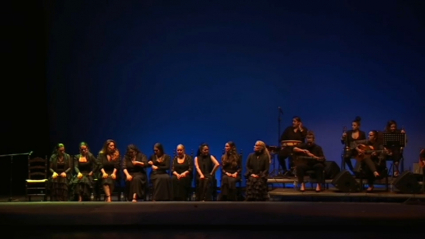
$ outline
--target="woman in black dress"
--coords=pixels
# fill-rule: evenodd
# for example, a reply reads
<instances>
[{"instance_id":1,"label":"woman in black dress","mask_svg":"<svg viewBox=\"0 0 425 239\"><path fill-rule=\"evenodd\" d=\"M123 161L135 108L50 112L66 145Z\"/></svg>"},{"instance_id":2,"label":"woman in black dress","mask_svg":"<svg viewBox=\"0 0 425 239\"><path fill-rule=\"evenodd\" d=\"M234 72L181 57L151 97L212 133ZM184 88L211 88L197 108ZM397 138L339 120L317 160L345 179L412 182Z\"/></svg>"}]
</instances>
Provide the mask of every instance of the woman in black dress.
<instances>
[{"instance_id":1,"label":"woman in black dress","mask_svg":"<svg viewBox=\"0 0 425 239\"><path fill-rule=\"evenodd\" d=\"M78 197L79 202L89 199L93 189L94 185L93 176L95 172L99 169L99 165L96 158L90 151L88 145L84 142L80 142L80 154L74 155L74 169L76 175L73 180L73 184L76 185L76 189L75 193L79 196Z\"/></svg>"},{"instance_id":2,"label":"woman in black dress","mask_svg":"<svg viewBox=\"0 0 425 239\"><path fill-rule=\"evenodd\" d=\"M100 164L100 170L102 174L102 183L105 195L106 202L111 202L111 195L114 191L115 185L117 178L117 173L119 172L120 164L120 154L115 141L109 138L105 143L102 149L99 153L98 157L98 161Z\"/></svg>"},{"instance_id":3,"label":"woman in black dress","mask_svg":"<svg viewBox=\"0 0 425 239\"><path fill-rule=\"evenodd\" d=\"M210 154L209 150L209 146L206 144L202 144L199 149L197 157L195 157L195 165L197 174L196 177L196 200L201 201L212 201L212 196L213 184L215 181L215 173L220 165L216 158Z\"/></svg>"},{"instance_id":4,"label":"woman in black dress","mask_svg":"<svg viewBox=\"0 0 425 239\"><path fill-rule=\"evenodd\" d=\"M153 201L167 201L172 200L172 196L171 181L169 173L170 167L170 163L171 157L165 153L162 144L156 143L154 146L154 155L151 156L148 163L152 168L151 180L153 187Z\"/></svg>"},{"instance_id":5,"label":"woman in black dress","mask_svg":"<svg viewBox=\"0 0 425 239\"><path fill-rule=\"evenodd\" d=\"M72 160L70 155L65 152L65 147L63 143L59 143L55 148L50 158L50 171L52 174L50 181L51 191L51 200L56 201L69 201L69 183L71 178L72 172Z\"/></svg>"},{"instance_id":6,"label":"woman in black dress","mask_svg":"<svg viewBox=\"0 0 425 239\"><path fill-rule=\"evenodd\" d=\"M142 153L135 145L131 144L127 147L127 151L124 157L122 166L124 174L126 175L126 184L127 200L134 202L137 202L137 199L146 199L147 177L145 169L149 166L147 156Z\"/></svg>"},{"instance_id":7,"label":"woman in black dress","mask_svg":"<svg viewBox=\"0 0 425 239\"><path fill-rule=\"evenodd\" d=\"M344 162L352 173L355 174L351 159L357 155L357 151L352 147L354 141L361 140L366 140L366 136L365 132L360 130L361 122L361 118L358 116L353 120L352 125L352 130L347 131L343 133L341 140L341 143L344 144L344 149L343 156Z\"/></svg>"},{"instance_id":8,"label":"woman in black dress","mask_svg":"<svg viewBox=\"0 0 425 239\"><path fill-rule=\"evenodd\" d=\"M173 172L172 180L173 190L173 200L178 201L185 201L188 199L190 192L192 181L193 165L193 161L192 157L186 154L184 145L180 144L176 148L177 156L173 160L172 172Z\"/></svg>"},{"instance_id":9,"label":"woman in black dress","mask_svg":"<svg viewBox=\"0 0 425 239\"><path fill-rule=\"evenodd\" d=\"M247 173L244 175L247 179L246 197L246 201L263 201L268 200L267 181L268 176L269 172L270 160L271 158L269 152L266 147L265 143L261 141L256 141L254 148L254 153L249 154L247 161Z\"/></svg>"},{"instance_id":10,"label":"woman in black dress","mask_svg":"<svg viewBox=\"0 0 425 239\"><path fill-rule=\"evenodd\" d=\"M242 162L241 156L237 152L236 146L234 142L230 141L225 144L225 154L221 157L222 165L221 194L220 192L219 200L224 201L228 200L229 201L233 201L237 200L236 187L236 183L241 180Z\"/></svg>"}]
</instances>

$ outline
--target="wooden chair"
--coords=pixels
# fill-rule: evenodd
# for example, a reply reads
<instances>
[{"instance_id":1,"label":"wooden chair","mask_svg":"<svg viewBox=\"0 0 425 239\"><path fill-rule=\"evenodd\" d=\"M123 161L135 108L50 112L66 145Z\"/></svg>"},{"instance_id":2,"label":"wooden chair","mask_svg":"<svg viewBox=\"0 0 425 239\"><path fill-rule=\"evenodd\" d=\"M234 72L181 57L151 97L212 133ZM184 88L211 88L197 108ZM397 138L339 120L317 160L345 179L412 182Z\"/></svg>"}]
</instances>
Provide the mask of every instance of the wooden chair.
<instances>
[{"instance_id":1,"label":"wooden chair","mask_svg":"<svg viewBox=\"0 0 425 239\"><path fill-rule=\"evenodd\" d=\"M31 201L31 196L43 196L44 201L48 200L47 199L47 181L48 183L47 174L47 161L48 163L47 157L44 158L38 157L32 159L28 158L28 179L26 179L26 196L28 199L28 201Z\"/></svg>"}]
</instances>

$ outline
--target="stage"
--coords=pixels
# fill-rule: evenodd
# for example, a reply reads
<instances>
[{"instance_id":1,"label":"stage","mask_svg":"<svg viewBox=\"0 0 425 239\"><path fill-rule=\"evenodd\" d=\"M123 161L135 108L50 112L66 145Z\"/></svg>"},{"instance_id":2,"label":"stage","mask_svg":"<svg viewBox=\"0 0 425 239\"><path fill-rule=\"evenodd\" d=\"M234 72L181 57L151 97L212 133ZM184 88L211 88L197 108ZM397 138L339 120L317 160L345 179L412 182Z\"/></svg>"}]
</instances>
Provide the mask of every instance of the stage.
<instances>
[{"instance_id":1,"label":"stage","mask_svg":"<svg viewBox=\"0 0 425 239\"><path fill-rule=\"evenodd\" d=\"M98 235L102 238L113 238L124 236L131 238L143 235L155 238L235 238L256 236L278 238L289 238L302 236L311 237L313 232L319 232L323 235L334 237L358 238L360 232L367 232L375 238L385 235L385 239L403 235L412 235L422 228L425 220L425 206L421 204L399 203L364 203L342 202L287 202L283 201L249 202L142 202L135 203L115 201L111 203L101 202L45 202L36 201L32 202L0 202L1 224L15 234L15 238L25 237L31 234L31 238L41 238L52 235L61 238L69 237L74 238ZM380 232L375 235L373 231Z\"/></svg>"}]
</instances>

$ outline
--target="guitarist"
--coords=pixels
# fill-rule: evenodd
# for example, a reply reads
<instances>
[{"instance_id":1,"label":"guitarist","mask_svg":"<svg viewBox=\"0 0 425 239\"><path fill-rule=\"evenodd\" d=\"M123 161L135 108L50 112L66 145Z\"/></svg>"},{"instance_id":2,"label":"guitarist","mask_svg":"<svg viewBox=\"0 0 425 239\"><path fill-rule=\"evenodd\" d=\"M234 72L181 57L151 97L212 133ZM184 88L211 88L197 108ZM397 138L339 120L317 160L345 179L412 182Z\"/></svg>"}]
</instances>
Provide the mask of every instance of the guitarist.
<instances>
[{"instance_id":1,"label":"guitarist","mask_svg":"<svg viewBox=\"0 0 425 239\"><path fill-rule=\"evenodd\" d=\"M387 152L383 147L383 146L379 144L377 140L377 136L378 132L373 130L368 133L368 140L363 140L355 141L354 144L356 145L355 149L358 153L356 159L361 162L361 167L364 171L366 175L368 186L367 192L372 192L374 188L374 182L376 178L381 176L379 172L382 172L385 168L386 164L385 159Z\"/></svg>"},{"instance_id":2,"label":"guitarist","mask_svg":"<svg viewBox=\"0 0 425 239\"><path fill-rule=\"evenodd\" d=\"M300 158L296 160L299 161L295 167L296 175L298 179L298 183L301 183L300 191L304 193L305 189L304 176L306 171L310 170L314 170L317 181L316 192L321 192L321 185L324 181L324 167L325 157L323 151L321 147L315 143L315 136L312 131L308 131L306 138L307 142L305 144L303 143L298 146L294 147L293 150L297 157L302 156L309 160L303 162Z\"/></svg>"}]
</instances>

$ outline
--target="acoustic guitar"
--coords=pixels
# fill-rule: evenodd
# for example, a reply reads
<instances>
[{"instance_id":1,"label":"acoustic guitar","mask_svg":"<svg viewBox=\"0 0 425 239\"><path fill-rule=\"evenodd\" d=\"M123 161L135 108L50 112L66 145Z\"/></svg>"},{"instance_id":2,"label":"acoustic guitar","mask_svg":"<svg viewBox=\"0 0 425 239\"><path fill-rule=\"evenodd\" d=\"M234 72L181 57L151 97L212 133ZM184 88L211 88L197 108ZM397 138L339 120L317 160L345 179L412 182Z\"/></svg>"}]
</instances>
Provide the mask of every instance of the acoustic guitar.
<instances>
[{"instance_id":1,"label":"acoustic guitar","mask_svg":"<svg viewBox=\"0 0 425 239\"><path fill-rule=\"evenodd\" d=\"M365 160L364 159L366 155L371 155L373 153L380 153L384 152L389 153L389 150L387 149L379 150L375 150L373 146L365 145L366 144L361 144L357 146L359 147L358 148L364 151L364 153L358 153L356 157L354 158L359 161Z\"/></svg>"}]
</instances>

